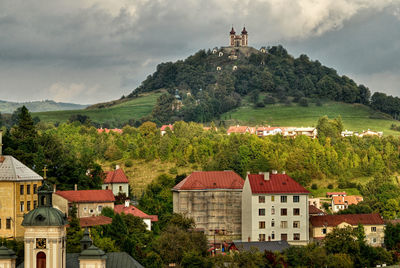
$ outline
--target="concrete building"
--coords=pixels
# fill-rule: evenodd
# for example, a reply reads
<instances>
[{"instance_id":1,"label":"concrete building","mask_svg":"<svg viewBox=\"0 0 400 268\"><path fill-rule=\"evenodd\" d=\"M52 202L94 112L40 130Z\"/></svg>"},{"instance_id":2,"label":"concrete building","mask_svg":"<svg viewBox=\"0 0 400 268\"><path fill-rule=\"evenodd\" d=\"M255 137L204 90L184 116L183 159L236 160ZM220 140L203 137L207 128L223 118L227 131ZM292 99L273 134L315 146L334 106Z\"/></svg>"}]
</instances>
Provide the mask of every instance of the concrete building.
<instances>
[{"instance_id":1,"label":"concrete building","mask_svg":"<svg viewBox=\"0 0 400 268\"><path fill-rule=\"evenodd\" d=\"M151 231L152 222L157 222L158 220L158 216L156 215L149 215L132 205L131 205L129 200L125 200L125 204L115 205L114 210L114 212L119 214L122 213L126 214L126 215L130 214L134 216L142 218L147 227L147 230Z\"/></svg>"},{"instance_id":2,"label":"concrete building","mask_svg":"<svg viewBox=\"0 0 400 268\"><path fill-rule=\"evenodd\" d=\"M24 229L21 224L23 220L23 215L33 209L37 206L37 190L42 184L43 178L32 170L13 157L6 155L2 155L0 150L0 221L0 236L4 238L8 238L23 237L24 233ZM1 137L0 139L0 148L1 146Z\"/></svg>"},{"instance_id":3,"label":"concrete building","mask_svg":"<svg viewBox=\"0 0 400 268\"><path fill-rule=\"evenodd\" d=\"M309 216L308 191L298 183L287 175L283 174L265 172L258 174L248 174L243 188L242 197L242 241L267 241L285 240L294 245L303 245L308 243L309 239Z\"/></svg>"},{"instance_id":4,"label":"concrete building","mask_svg":"<svg viewBox=\"0 0 400 268\"><path fill-rule=\"evenodd\" d=\"M53 195L53 202L54 206L60 210L68 215L71 208L74 204L77 206L77 217L79 218L95 216L100 215L103 208L108 207L114 209L115 198L111 190L74 190L72 191L56 191Z\"/></svg>"},{"instance_id":5,"label":"concrete building","mask_svg":"<svg viewBox=\"0 0 400 268\"><path fill-rule=\"evenodd\" d=\"M321 240L325 237L327 233L331 232L335 227L344 228L350 226L354 228L361 224L363 225L366 237L366 241L369 245L374 246L382 246L384 241L384 222L380 215L376 213L377 214L353 214L335 215L313 216L310 219L310 235L312 241L317 241Z\"/></svg>"},{"instance_id":6,"label":"concrete building","mask_svg":"<svg viewBox=\"0 0 400 268\"><path fill-rule=\"evenodd\" d=\"M196 224L196 228L204 230L209 240L215 240L219 243L222 241L230 241L240 239L241 235L241 206L242 190L244 181L239 175L232 171L205 171L203 172L194 172L179 183L172 189L173 193L173 213L180 213L193 218Z\"/></svg>"},{"instance_id":7,"label":"concrete building","mask_svg":"<svg viewBox=\"0 0 400 268\"><path fill-rule=\"evenodd\" d=\"M106 177L103 182L102 187L103 190L110 190L113 192L114 196L116 196L121 193L125 194L128 198L129 194L129 182L127 177L122 169L117 165L115 170L106 172Z\"/></svg>"}]
</instances>

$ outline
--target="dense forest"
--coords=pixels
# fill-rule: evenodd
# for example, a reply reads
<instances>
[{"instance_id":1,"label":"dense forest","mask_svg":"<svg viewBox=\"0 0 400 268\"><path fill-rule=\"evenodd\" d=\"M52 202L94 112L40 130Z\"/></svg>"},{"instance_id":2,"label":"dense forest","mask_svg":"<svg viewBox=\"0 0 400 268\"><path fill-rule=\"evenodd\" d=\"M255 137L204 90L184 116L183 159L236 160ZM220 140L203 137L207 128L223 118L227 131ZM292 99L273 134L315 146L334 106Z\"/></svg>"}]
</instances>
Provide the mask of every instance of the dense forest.
<instances>
[{"instance_id":1,"label":"dense forest","mask_svg":"<svg viewBox=\"0 0 400 268\"><path fill-rule=\"evenodd\" d=\"M319 61L312 61L305 55L300 55L297 59L290 55L281 45L268 48L266 54L251 48L252 53L248 58L238 51L239 58L232 60L226 54L220 57L218 53L202 50L184 60L180 60L174 63L170 62L159 64L155 73L147 77L127 98L132 98L143 92L148 92L160 89L166 89L168 93L160 96L152 114L151 120L158 123L169 123L181 120L199 122L208 122L218 118L222 114L239 106L244 97L249 96L255 106L262 107L266 104L278 102L288 104L295 102L317 101L323 99L351 103L358 103L369 105L375 109L389 114L397 119L400 113L400 98L391 96L381 93L375 93L372 97L369 89L363 85L357 85L350 77L338 75L337 71L322 65ZM217 70L218 66L222 70Z\"/></svg>"}]
</instances>

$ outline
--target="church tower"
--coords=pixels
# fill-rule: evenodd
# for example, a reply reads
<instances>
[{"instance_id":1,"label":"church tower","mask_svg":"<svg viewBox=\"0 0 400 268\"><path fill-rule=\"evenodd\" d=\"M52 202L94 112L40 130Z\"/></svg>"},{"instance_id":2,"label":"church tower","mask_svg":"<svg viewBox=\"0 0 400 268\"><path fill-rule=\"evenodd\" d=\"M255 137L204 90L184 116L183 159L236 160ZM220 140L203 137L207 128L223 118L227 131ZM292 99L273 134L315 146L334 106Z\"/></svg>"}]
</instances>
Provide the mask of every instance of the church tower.
<instances>
[{"instance_id":1,"label":"church tower","mask_svg":"<svg viewBox=\"0 0 400 268\"><path fill-rule=\"evenodd\" d=\"M229 46L232 47L247 47L248 45L248 33L245 27L243 27L243 29L241 33L241 35L236 35L236 33L232 25L232 28L230 32Z\"/></svg>"},{"instance_id":2,"label":"church tower","mask_svg":"<svg viewBox=\"0 0 400 268\"><path fill-rule=\"evenodd\" d=\"M66 231L67 219L65 214L52 206L52 197L53 189L51 185L45 180L42 186L38 188L38 207L25 215L22 224L25 228L24 243L25 251L24 268L66 268Z\"/></svg>"},{"instance_id":3,"label":"church tower","mask_svg":"<svg viewBox=\"0 0 400 268\"><path fill-rule=\"evenodd\" d=\"M242 47L247 47L248 45L248 34L244 26L243 29L241 33L242 41Z\"/></svg>"},{"instance_id":4,"label":"church tower","mask_svg":"<svg viewBox=\"0 0 400 268\"><path fill-rule=\"evenodd\" d=\"M235 45L235 35L236 33L232 25L232 28L230 32L230 44L228 45L233 46Z\"/></svg>"}]
</instances>

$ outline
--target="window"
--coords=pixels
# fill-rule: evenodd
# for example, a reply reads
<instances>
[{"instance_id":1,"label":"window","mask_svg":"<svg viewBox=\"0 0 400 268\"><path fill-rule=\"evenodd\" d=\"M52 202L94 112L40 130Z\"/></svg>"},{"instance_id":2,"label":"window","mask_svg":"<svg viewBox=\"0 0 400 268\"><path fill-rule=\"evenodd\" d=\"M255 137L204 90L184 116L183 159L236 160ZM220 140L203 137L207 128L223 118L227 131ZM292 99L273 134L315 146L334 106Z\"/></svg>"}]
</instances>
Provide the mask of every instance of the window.
<instances>
[{"instance_id":1,"label":"window","mask_svg":"<svg viewBox=\"0 0 400 268\"><path fill-rule=\"evenodd\" d=\"M372 240L372 243L376 243L377 241L376 237L375 239L374 237Z\"/></svg>"},{"instance_id":2,"label":"window","mask_svg":"<svg viewBox=\"0 0 400 268\"><path fill-rule=\"evenodd\" d=\"M27 211L30 211L31 207L31 201L27 201Z\"/></svg>"},{"instance_id":3,"label":"window","mask_svg":"<svg viewBox=\"0 0 400 268\"><path fill-rule=\"evenodd\" d=\"M287 214L287 209L286 208L282 208L281 211L281 216L286 216Z\"/></svg>"},{"instance_id":4,"label":"window","mask_svg":"<svg viewBox=\"0 0 400 268\"><path fill-rule=\"evenodd\" d=\"M275 239L275 235L273 231L271 234L271 239L274 240Z\"/></svg>"},{"instance_id":5,"label":"window","mask_svg":"<svg viewBox=\"0 0 400 268\"><path fill-rule=\"evenodd\" d=\"M265 216L265 209L259 209L259 216Z\"/></svg>"},{"instance_id":6,"label":"window","mask_svg":"<svg viewBox=\"0 0 400 268\"><path fill-rule=\"evenodd\" d=\"M259 224L259 229L265 229L265 221L260 221Z\"/></svg>"},{"instance_id":7,"label":"window","mask_svg":"<svg viewBox=\"0 0 400 268\"><path fill-rule=\"evenodd\" d=\"M293 201L294 203L298 203L300 199L299 196L293 196Z\"/></svg>"},{"instance_id":8,"label":"window","mask_svg":"<svg viewBox=\"0 0 400 268\"><path fill-rule=\"evenodd\" d=\"M122 186L119 186L119 192L122 192Z\"/></svg>"},{"instance_id":9,"label":"window","mask_svg":"<svg viewBox=\"0 0 400 268\"><path fill-rule=\"evenodd\" d=\"M271 222L271 227L274 227L275 226L275 222L273 218Z\"/></svg>"},{"instance_id":10,"label":"window","mask_svg":"<svg viewBox=\"0 0 400 268\"><path fill-rule=\"evenodd\" d=\"M265 241L265 234L259 234L259 241Z\"/></svg>"},{"instance_id":11,"label":"window","mask_svg":"<svg viewBox=\"0 0 400 268\"><path fill-rule=\"evenodd\" d=\"M24 185L20 185L20 195L23 195L24 193Z\"/></svg>"},{"instance_id":12,"label":"window","mask_svg":"<svg viewBox=\"0 0 400 268\"><path fill-rule=\"evenodd\" d=\"M275 196L271 196L271 202L274 202L275 200Z\"/></svg>"},{"instance_id":13,"label":"window","mask_svg":"<svg viewBox=\"0 0 400 268\"><path fill-rule=\"evenodd\" d=\"M86 212L87 211L87 207L85 207L82 209Z\"/></svg>"},{"instance_id":14,"label":"window","mask_svg":"<svg viewBox=\"0 0 400 268\"><path fill-rule=\"evenodd\" d=\"M101 212L103 207L100 205L98 207L98 212Z\"/></svg>"},{"instance_id":15,"label":"window","mask_svg":"<svg viewBox=\"0 0 400 268\"><path fill-rule=\"evenodd\" d=\"M327 229L325 228L323 228L322 231L323 234L326 234L327 233Z\"/></svg>"},{"instance_id":16,"label":"window","mask_svg":"<svg viewBox=\"0 0 400 268\"><path fill-rule=\"evenodd\" d=\"M376 227L371 227L371 232L376 232Z\"/></svg>"},{"instance_id":17,"label":"window","mask_svg":"<svg viewBox=\"0 0 400 268\"><path fill-rule=\"evenodd\" d=\"M37 201L35 199L33 202L33 208L35 209L37 206Z\"/></svg>"},{"instance_id":18,"label":"window","mask_svg":"<svg viewBox=\"0 0 400 268\"><path fill-rule=\"evenodd\" d=\"M33 193L36 194L37 194L37 184L34 184L33 187Z\"/></svg>"},{"instance_id":19,"label":"window","mask_svg":"<svg viewBox=\"0 0 400 268\"><path fill-rule=\"evenodd\" d=\"M281 235L281 240L286 241L287 241L287 234L283 233Z\"/></svg>"},{"instance_id":20,"label":"window","mask_svg":"<svg viewBox=\"0 0 400 268\"><path fill-rule=\"evenodd\" d=\"M281 203L287 203L287 196L281 196Z\"/></svg>"},{"instance_id":21,"label":"window","mask_svg":"<svg viewBox=\"0 0 400 268\"><path fill-rule=\"evenodd\" d=\"M110 189L108 187L108 186L106 186L106 190Z\"/></svg>"},{"instance_id":22,"label":"window","mask_svg":"<svg viewBox=\"0 0 400 268\"><path fill-rule=\"evenodd\" d=\"M293 211L293 215L300 215L300 209L298 208L294 208Z\"/></svg>"},{"instance_id":23,"label":"window","mask_svg":"<svg viewBox=\"0 0 400 268\"><path fill-rule=\"evenodd\" d=\"M288 226L287 221L281 221L280 228L284 229L288 228Z\"/></svg>"},{"instance_id":24,"label":"window","mask_svg":"<svg viewBox=\"0 0 400 268\"><path fill-rule=\"evenodd\" d=\"M274 206L272 206L271 211L271 215L275 215L275 210Z\"/></svg>"},{"instance_id":25,"label":"window","mask_svg":"<svg viewBox=\"0 0 400 268\"><path fill-rule=\"evenodd\" d=\"M258 202L261 203L265 203L265 196L259 196L258 198Z\"/></svg>"},{"instance_id":26,"label":"window","mask_svg":"<svg viewBox=\"0 0 400 268\"><path fill-rule=\"evenodd\" d=\"M293 228L300 228L300 221L294 221L293 224Z\"/></svg>"},{"instance_id":27,"label":"window","mask_svg":"<svg viewBox=\"0 0 400 268\"><path fill-rule=\"evenodd\" d=\"M91 209L88 211L92 214L94 211L95 210Z\"/></svg>"},{"instance_id":28,"label":"window","mask_svg":"<svg viewBox=\"0 0 400 268\"><path fill-rule=\"evenodd\" d=\"M30 185L27 185L26 193L29 194L30 194Z\"/></svg>"},{"instance_id":29,"label":"window","mask_svg":"<svg viewBox=\"0 0 400 268\"><path fill-rule=\"evenodd\" d=\"M22 200L20 203L20 211L23 212L24 210L24 203Z\"/></svg>"},{"instance_id":30,"label":"window","mask_svg":"<svg viewBox=\"0 0 400 268\"><path fill-rule=\"evenodd\" d=\"M300 233L294 233L293 236L293 240L300 240Z\"/></svg>"},{"instance_id":31,"label":"window","mask_svg":"<svg viewBox=\"0 0 400 268\"><path fill-rule=\"evenodd\" d=\"M7 218L6 221L6 229L11 229L11 218Z\"/></svg>"}]
</instances>

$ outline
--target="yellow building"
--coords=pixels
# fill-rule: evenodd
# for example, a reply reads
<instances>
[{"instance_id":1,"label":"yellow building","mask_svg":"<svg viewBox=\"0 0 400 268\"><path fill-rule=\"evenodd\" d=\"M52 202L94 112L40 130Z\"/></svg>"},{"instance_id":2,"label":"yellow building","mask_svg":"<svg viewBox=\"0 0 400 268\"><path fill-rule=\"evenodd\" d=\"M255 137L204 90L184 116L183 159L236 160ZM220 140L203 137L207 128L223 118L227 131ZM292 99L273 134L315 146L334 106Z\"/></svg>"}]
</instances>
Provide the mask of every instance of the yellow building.
<instances>
[{"instance_id":1,"label":"yellow building","mask_svg":"<svg viewBox=\"0 0 400 268\"><path fill-rule=\"evenodd\" d=\"M19 237L24 237L24 229L21 225L24 215L35 208L37 205L37 188L42 185L43 178L39 175L16 159L14 157L0 154L0 233L0 237L6 238Z\"/></svg>"},{"instance_id":2,"label":"yellow building","mask_svg":"<svg viewBox=\"0 0 400 268\"><path fill-rule=\"evenodd\" d=\"M310 217L310 235L313 241L321 240L336 227L339 228L344 228L350 226L354 228L358 226L359 224L363 225L367 244L374 246L382 246L384 242L384 221L378 213L373 214L352 214L334 215L314 216Z\"/></svg>"}]
</instances>

